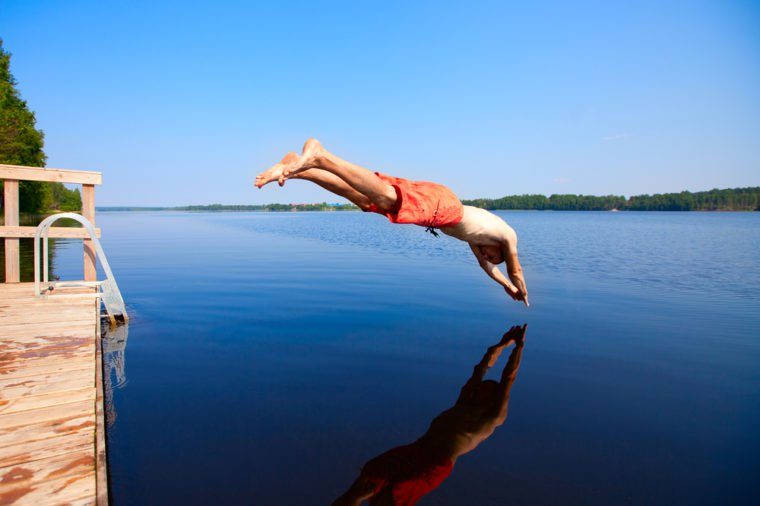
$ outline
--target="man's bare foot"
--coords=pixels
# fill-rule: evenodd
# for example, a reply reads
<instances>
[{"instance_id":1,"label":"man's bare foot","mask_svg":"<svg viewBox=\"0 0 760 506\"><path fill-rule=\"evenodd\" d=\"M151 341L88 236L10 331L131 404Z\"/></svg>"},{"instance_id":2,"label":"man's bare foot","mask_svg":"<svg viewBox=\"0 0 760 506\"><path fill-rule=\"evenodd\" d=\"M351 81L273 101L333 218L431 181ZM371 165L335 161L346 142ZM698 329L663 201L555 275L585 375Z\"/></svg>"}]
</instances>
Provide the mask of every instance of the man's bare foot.
<instances>
[{"instance_id":1,"label":"man's bare foot","mask_svg":"<svg viewBox=\"0 0 760 506\"><path fill-rule=\"evenodd\" d=\"M267 184L274 181L279 180L285 167L299 160L298 155L294 152L290 152L285 155L281 161L257 176L254 184L256 187L261 188ZM282 186L281 182L280 186Z\"/></svg>"},{"instance_id":2,"label":"man's bare foot","mask_svg":"<svg viewBox=\"0 0 760 506\"><path fill-rule=\"evenodd\" d=\"M288 164L283 170L279 180L281 186L287 178L294 177L294 176L303 171L317 166L317 159L324 151L324 149L319 141L313 138L309 138L305 143L301 155L295 163Z\"/></svg>"}]
</instances>

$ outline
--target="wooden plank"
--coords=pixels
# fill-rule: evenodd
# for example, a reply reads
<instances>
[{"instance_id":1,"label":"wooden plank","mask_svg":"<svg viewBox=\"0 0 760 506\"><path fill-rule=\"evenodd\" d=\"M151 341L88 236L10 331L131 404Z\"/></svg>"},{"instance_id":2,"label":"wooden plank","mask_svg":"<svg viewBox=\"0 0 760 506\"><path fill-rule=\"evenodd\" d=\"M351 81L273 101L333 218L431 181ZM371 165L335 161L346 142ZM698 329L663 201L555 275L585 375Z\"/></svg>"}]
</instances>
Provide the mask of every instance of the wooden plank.
<instances>
[{"instance_id":1,"label":"wooden plank","mask_svg":"<svg viewBox=\"0 0 760 506\"><path fill-rule=\"evenodd\" d=\"M84 316L87 312L92 312L84 309L84 303L93 304L93 299L84 298L72 299L72 303L77 305L67 306L63 306L59 309L46 312L42 312L34 315L35 320L30 321L29 312L29 307L23 307L12 310L5 310L0 313L3 325L9 325L13 323L27 323L33 325L45 323L57 323L63 327L62 322L69 320L82 320Z\"/></svg>"},{"instance_id":2,"label":"wooden plank","mask_svg":"<svg viewBox=\"0 0 760 506\"><path fill-rule=\"evenodd\" d=\"M54 323L42 323L38 326L45 326L48 328L41 329L32 324L18 324L0 325L0 350L6 349L10 350L16 348L14 341L20 343L34 345L46 340L50 343L55 344L60 344L68 340L79 340L83 339L87 340L86 336L86 332L94 332L94 325L84 320L74 322L69 326L56 328ZM94 340L89 339L94 345Z\"/></svg>"},{"instance_id":3,"label":"wooden plank","mask_svg":"<svg viewBox=\"0 0 760 506\"><path fill-rule=\"evenodd\" d=\"M80 499L74 499L67 502L67 506L91 506L98 503L93 501L92 497L90 495L86 495ZM97 488L97 483L96 486Z\"/></svg>"},{"instance_id":4,"label":"wooden plank","mask_svg":"<svg viewBox=\"0 0 760 506\"><path fill-rule=\"evenodd\" d=\"M29 316L29 308L22 308L21 310L5 311L0 312L0 316L2 319L2 325L18 324L25 323L32 325L40 324L57 323L60 325L62 321L71 320L83 320L84 313L83 308L83 304L89 302L89 306L93 303L93 299L87 300L88 299L80 300L75 299L71 302L78 305L72 307L70 306L64 306L59 310L35 314L36 321L30 321Z\"/></svg>"},{"instance_id":5,"label":"wooden plank","mask_svg":"<svg viewBox=\"0 0 760 506\"><path fill-rule=\"evenodd\" d=\"M76 307L93 301L90 299L82 298L78 300L71 298L66 298L51 296L46 298L29 297L22 300L14 300L10 298L4 298L0 297L0 317L4 314L12 314L18 312L28 311L35 315L46 312L54 312L71 305Z\"/></svg>"},{"instance_id":6,"label":"wooden plank","mask_svg":"<svg viewBox=\"0 0 760 506\"><path fill-rule=\"evenodd\" d=\"M41 312L62 313L78 312L82 314L88 314L92 318L92 310L91 306L86 309L88 303L92 304L95 298L85 296L94 294L94 292L74 294L70 297L63 297L64 293L57 295L52 295L45 298L41 297L38 299L32 295L26 295L29 299L23 303L20 302L13 304L11 298L0 298L0 310L4 315L21 314L26 313L28 323L37 323ZM57 300L69 300L69 304L54 305ZM67 322L62 319L59 323L64 327ZM37 307L30 307L31 304Z\"/></svg>"},{"instance_id":7,"label":"wooden plank","mask_svg":"<svg viewBox=\"0 0 760 506\"><path fill-rule=\"evenodd\" d=\"M66 292L56 287L52 292L46 288L43 292L41 285L41 290L42 294L39 298L31 298L26 301L17 303L19 305L26 304L38 301L48 301L52 303L65 300L80 301L90 301L101 297L94 291L76 293ZM0 304L7 304L9 300L13 300L13 297L7 294L0 293ZM13 286L13 284L0 285L1 286ZM47 310L43 306L42 311ZM34 295L29 296L34 297Z\"/></svg>"},{"instance_id":8,"label":"wooden plank","mask_svg":"<svg viewBox=\"0 0 760 506\"><path fill-rule=\"evenodd\" d=\"M4 181L4 225L9 226L18 226L19 222L19 185L18 180L8 179ZM5 239L5 279L6 283L18 283L20 280L19 239Z\"/></svg>"},{"instance_id":9,"label":"wooden plank","mask_svg":"<svg viewBox=\"0 0 760 506\"><path fill-rule=\"evenodd\" d=\"M34 283L28 283L0 284L0 299L4 300L11 299L19 302L23 302L20 298L31 301L34 300L46 300L44 299L36 299L34 292ZM92 293L96 289L93 287L58 287L54 292L63 294Z\"/></svg>"},{"instance_id":10,"label":"wooden plank","mask_svg":"<svg viewBox=\"0 0 760 506\"><path fill-rule=\"evenodd\" d=\"M4 432L16 427L36 424L37 423L69 417L88 415L94 420L93 404L91 400L85 400L27 411L7 414L0 416L0 441Z\"/></svg>"},{"instance_id":11,"label":"wooden plank","mask_svg":"<svg viewBox=\"0 0 760 506\"><path fill-rule=\"evenodd\" d=\"M89 334L94 334L95 326L92 322L84 318L81 312L73 311L71 312L59 312L55 314L71 320L70 322L42 322L35 324L15 315L6 315L8 323L0 322L0 351L16 349L20 346L24 348L30 345L59 344L69 341L87 340L94 343L94 339Z\"/></svg>"},{"instance_id":12,"label":"wooden plank","mask_svg":"<svg viewBox=\"0 0 760 506\"><path fill-rule=\"evenodd\" d=\"M8 299L0 298L0 316L22 316L26 314L28 323L38 323L45 313L68 315L77 312L83 314L92 313L92 309L87 307L87 303L92 304L96 298L86 296L92 295L92 291L88 294L77 294L71 297L51 296L44 298L35 299L31 298L23 303L9 304ZM55 304L58 301L63 301L68 299L68 303ZM60 320L61 325L65 326L66 321Z\"/></svg>"},{"instance_id":13,"label":"wooden plank","mask_svg":"<svg viewBox=\"0 0 760 506\"><path fill-rule=\"evenodd\" d=\"M34 296L34 282L25 282L20 284L0 284L0 293L6 292L15 293L26 293L30 297ZM70 290L93 290L93 287L61 287L61 289Z\"/></svg>"},{"instance_id":14,"label":"wooden plank","mask_svg":"<svg viewBox=\"0 0 760 506\"><path fill-rule=\"evenodd\" d=\"M96 463L96 502L97 506L108 506L109 500L108 487L107 460L105 416L105 408L103 357L102 342L100 328L98 324L96 335L97 350L96 353L96 372L95 381L97 392L95 403L96 417L95 447Z\"/></svg>"},{"instance_id":15,"label":"wooden plank","mask_svg":"<svg viewBox=\"0 0 760 506\"><path fill-rule=\"evenodd\" d=\"M92 357L95 347L94 342L90 345L67 349L65 353L65 357L58 356L54 353L40 354L35 353L30 356L27 356L14 360L7 354L2 355L2 363L0 363L0 377L8 378L53 373L57 370L72 370L81 368L82 363L86 363Z\"/></svg>"},{"instance_id":16,"label":"wooden plank","mask_svg":"<svg viewBox=\"0 0 760 506\"><path fill-rule=\"evenodd\" d=\"M52 362L57 361L71 361L78 357L93 353L95 344L93 340L85 338L67 338L45 343L40 340L35 340L34 342L17 344L4 341L0 350L0 371L33 365L45 360Z\"/></svg>"},{"instance_id":17,"label":"wooden plank","mask_svg":"<svg viewBox=\"0 0 760 506\"><path fill-rule=\"evenodd\" d=\"M36 441L55 439L68 435L86 433L93 437L96 424L95 416L91 409L92 403L87 402L88 410L67 414L67 407L57 409L51 408L45 408L46 412L52 412L53 416L43 420L31 421L25 425L0 428L0 449L16 445L21 445Z\"/></svg>"},{"instance_id":18,"label":"wooden plank","mask_svg":"<svg viewBox=\"0 0 760 506\"><path fill-rule=\"evenodd\" d=\"M74 337L73 338L81 337L82 329L81 327L62 329L46 332L41 334L39 330L35 329L34 325L21 325L22 329L11 334L14 340L23 341L29 339L35 339L42 336L52 338ZM2 327L0 327L0 342L9 338L2 331Z\"/></svg>"},{"instance_id":19,"label":"wooden plank","mask_svg":"<svg viewBox=\"0 0 760 506\"><path fill-rule=\"evenodd\" d=\"M4 308L0 300L0 320L16 320L20 324L25 322L34 326L36 322L30 321L28 317L24 321L24 313L27 312L35 315L33 317L40 319L39 324L44 324L48 325L56 323L60 324L59 330L69 329L72 325L68 325L63 321L54 321L56 316L64 318L76 317L76 322L85 319L81 316L88 301L91 305L95 299L82 297L68 299L71 306L64 304L60 304L56 308L56 303L51 300L50 304L40 305L29 304L25 305L19 305L14 308ZM49 331L56 330L54 327L46 329ZM45 335L44 331L40 330L39 335ZM88 322L91 326L93 322ZM41 311L50 311L44 313Z\"/></svg>"},{"instance_id":20,"label":"wooden plank","mask_svg":"<svg viewBox=\"0 0 760 506\"><path fill-rule=\"evenodd\" d=\"M31 371L26 370L46 364L70 363L74 366L74 362L87 360L88 356L93 354L94 350L94 342L83 341L69 344L54 345L34 348L27 352L16 354L9 352L3 352L0 356L0 377L8 378L15 376L13 372L21 369L25 376L29 376ZM71 370L70 366L67 370Z\"/></svg>"},{"instance_id":21,"label":"wooden plank","mask_svg":"<svg viewBox=\"0 0 760 506\"><path fill-rule=\"evenodd\" d=\"M94 326L90 318L82 316L75 321L66 321L65 325L58 322L48 323L42 323L36 324L32 322L23 323L5 324L0 321L0 337L4 336L11 336L14 331L23 331L30 323L36 331L47 332L53 333L57 330L62 330L69 329L73 327L80 328L89 325L93 326L92 330L94 331Z\"/></svg>"},{"instance_id":22,"label":"wooden plank","mask_svg":"<svg viewBox=\"0 0 760 506\"><path fill-rule=\"evenodd\" d=\"M102 175L100 172L34 167L0 164L0 179L10 179L32 181L39 181L69 183L86 184L94 185L97 184L102 184Z\"/></svg>"},{"instance_id":23,"label":"wooden plank","mask_svg":"<svg viewBox=\"0 0 760 506\"><path fill-rule=\"evenodd\" d=\"M44 374L31 376L23 378L6 378L0 375L0 399L11 399L24 396L38 395L53 392L78 389L93 386L93 381L92 374L86 369L81 370L76 370L55 374Z\"/></svg>"},{"instance_id":24,"label":"wooden plank","mask_svg":"<svg viewBox=\"0 0 760 506\"><path fill-rule=\"evenodd\" d=\"M29 442L25 441L19 444L0 447L0 468L19 465L24 463L70 453L78 450L82 447L93 444L93 434L91 430L69 434L59 435L55 437L33 441Z\"/></svg>"},{"instance_id":25,"label":"wooden plank","mask_svg":"<svg viewBox=\"0 0 760 506\"><path fill-rule=\"evenodd\" d=\"M0 399L0 416L53 406L63 404L88 400L95 400L96 394L96 389L94 385L90 385L86 387L74 390L69 390L22 397L13 399Z\"/></svg>"},{"instance_id":26,"label":"wooden plank","mask_svg":"<svg viewBox=\"0 0 760 506\"><path fill-rule=\"evenodd\" d=\"M80 239L89 238L89 234L86 229L79 227L50 227L48 237L51 238L67 238ZM0 237L11 238L34 238L37 227L27 226L0 226ZM101 229L96 228L96 234L99 239L101 236Z\"/></svg>"},{"instance_id":27,"label":"wooden plank","mask_svg":"<svg viewBox=\"0 0 760 506\"><path fill-rule=\"evenodd\" d=\"M14 341L21 342L28 342L35 339L54 341L59 341L64 338L77 338L94 340L90 335L94 335L95 326L92 321L93 317L87 318L79 311L63 311L54 313L69 319L69 321L44 321L36 324L12 314L7 315L8 323L0 322L0 350L5 346L11 346Z\"/></svg>"},{"instance_id":28,"label":"wooden plank","mask_svg":"<svg viewBox=\"0 0 760 506\"><path fill-rule=\"evenodd\" d=\"M46 503L59 504L67 500L83 497L84 494L95 495L95 480L94 457L91 443L74 452L33 461L0 469L0 504L34 504Z\"/></svg>"},{"instance_id":29,"label":"wooden plank","mask_svg":"<svg viewBox=\"0 0 760 506\"><path fill-rule=\"evenodd\" d=\"M36 346L36 341L39 337L33 329L28 333L31 334L19 339L22 340L29 340L31 346ZM78 336L81 333L72 331L70 336L55 336L56 338L65 339L86 339ZM71 349L67 350L76 354L86 348L84 347L78 347L72 343ZM25 361L41 359L46 358L43 356L32 356L25 359ZM87 348L91 350L95 350L95 344L93 341ZM15 345L7 344L9 350L11 346L23 346L23 344ZM5 343L7 340L0 338L0 342ZM4 362L4 366L11 364L10 360L6 365ZM3 359L9 360L7 356Z\"/></svg>"},{"instance_id":30,"label":"wooden plank","mask_svg":"<svg viewBox=\"0 0 760 506\"><path fill-rule=\"evenodd\" d=\"M88 350L85 349L69 354L65 360L56 360L56 356L49 356L13 362L4 361L2 366L0 366L0 377L5 379L22 378L47 374L54 374L59 372L79 370L85 367L92 358L92 353Z\"/></svg>"},{"instance_id":31,"label":"wooden plank","mask_svg":"<svg viewBox=\"0 0 760 506\"><path fill-rule=\"evenodd\" d=\"M36 505L94 505L93 497L95 492L95 472L90 472L63 478L53 479L44 479L44 481L26 483L13 488L4 494L0 492L0 504L11 504L15 506ZM7 497L9 502L3 502L3 497Z\"/></svg>"},{"instance_id":32,"label":"wooden plank","mask_svg":"<svg viewBox=\"0 0 760 506\"><path fill-rule=\"evenodd\" d=\"M15 467L30 471L26 473L19 473L19 469L15 469L12 473L5 474L6 481L0 479L0 491L9 486L12 487L25 482L33 481L35 475L44 477L55 478L87 473L94 471L94 457L88 448L81 448L74 452L43 459L36 459L17 466L9 466L1 469L0 473L7 473ZM85 446L91 446L90 442Z\"/></svg>"},{"instance_id":33,"label":"wooden plank","mask_svg":"<svg viewBox=\"0 0 760 506\"><path fill-rule=\"evenodd\" d=\"M64 361L53 358L48 358L31 361L21 364L11 365L0 367L0 376L7 379L16 378L22 378L47 374L55 374L67 371L71 371L92 368L92 358L90 353L82 353L70 357Z\"/></svg>"},{"instance_id":34,"label":"wooden plank","mask_svg":"<svg viewBox=\"0 0 760 506\"><path fill-rule=\"evenodd\" d=\"M38 297L34 294L34 283L20 283L18 284L0 284L0 309L5 309L20 308L25 305L32 304L36 304L40 306L43 311L47 311L47 305L68 299L57 295L71 294L80 295L91 294L95 293L95 287L87 287L75 288L59 286L51 292L48 289L49 284L41 283L40 289L47 297L42 296ZM22 287L14 290L13 287ZM31 314L30 318L35 318Z\"/></svg>"},{"instance_id":35,"label":"wooden plank","mask_svg":"<svg viewBox=\"0 0 760 506\"><path fill-rule=\"evenodd\" d=\"M22 320L25 312L33 318L40 318L39 323L56 323L52 319L57 315L68 317L73 315L82 313L87 304L93 304L94 298L78 297L76 298L68 298L68 304L64 303L59 303L53 298L42 304L35 304L31 303L23 304L18 304L14 307L4 307L4 301L0 300L0 319L11 318ZM61 328L66 328L65 322L59 321ZM25 321L31 324L36 323L28 318ZM75 319L79 320L82 318L78 317Z\"/></svg>"},{"instance_id":36,"label":"wooden plank","mask_svg":"<svg viewBox=\"0 0 760 506\"><path fill-rule=\"evenodd\" d=\"M93 242L89 239L84 239L84 279L87 281L96 281L96 255ZM95 189L94 185L85 184L82 188L82 216L89 220L95 226Z\"/></svg>"}]
</instances>

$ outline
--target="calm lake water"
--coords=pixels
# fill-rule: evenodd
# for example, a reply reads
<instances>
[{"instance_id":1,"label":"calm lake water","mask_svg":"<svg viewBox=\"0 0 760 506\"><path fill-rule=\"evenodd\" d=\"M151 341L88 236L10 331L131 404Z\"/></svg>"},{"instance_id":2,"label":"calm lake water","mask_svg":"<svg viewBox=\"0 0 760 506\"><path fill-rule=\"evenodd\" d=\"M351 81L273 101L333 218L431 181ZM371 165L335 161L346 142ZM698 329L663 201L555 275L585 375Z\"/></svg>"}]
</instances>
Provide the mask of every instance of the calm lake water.
<instances>
[{"instance_id":1,"label":"calm lake water","mask_svg":"<svg viewBox=\"0 0 760 506\"><path fill-rule=\"evenodd\" d=\"M466 245L446 237L434 238L418 227L391 225L381 216L358 213L246 213L102 212L97 215L105 249L132 316L126 343L114 343L109 361L114 386L108 444L112 496L114 505L183 504L327 505L350 487L365 463L390 449L416 441L438 415L453 406L477 363L512 325L528 324L520 367L511 391L506 421L474 450L458 458L449 477L419 502L428 505L750 504L760 496L760 213L661 213L525 212L499 213L517 230L532 306L529 310L511 300L479 270ZM81 245L76 242L57 242L54 271L63 278L81 278ZM486 377L498 381L510 353L507 349Z\"/></svg>"}]
</instances>

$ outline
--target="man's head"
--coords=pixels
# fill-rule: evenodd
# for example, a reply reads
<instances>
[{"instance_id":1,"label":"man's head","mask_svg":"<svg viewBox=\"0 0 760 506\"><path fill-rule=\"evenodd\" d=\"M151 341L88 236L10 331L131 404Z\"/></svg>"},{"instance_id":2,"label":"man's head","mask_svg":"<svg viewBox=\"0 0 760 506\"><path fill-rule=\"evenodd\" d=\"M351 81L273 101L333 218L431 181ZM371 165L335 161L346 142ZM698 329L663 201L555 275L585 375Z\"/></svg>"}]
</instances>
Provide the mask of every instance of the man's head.
<instances>
[{"instance_id":1,"label":"man's head","mask_svg":"<svg viewBox=\"0 0 760 506\"><path fill-rule=\"evenodd\" d=\"M486 260L492 264L498 264L504 261L502 250L500 246L482 245L478 246L480 253Z\"/></svg>"}]
</instances>

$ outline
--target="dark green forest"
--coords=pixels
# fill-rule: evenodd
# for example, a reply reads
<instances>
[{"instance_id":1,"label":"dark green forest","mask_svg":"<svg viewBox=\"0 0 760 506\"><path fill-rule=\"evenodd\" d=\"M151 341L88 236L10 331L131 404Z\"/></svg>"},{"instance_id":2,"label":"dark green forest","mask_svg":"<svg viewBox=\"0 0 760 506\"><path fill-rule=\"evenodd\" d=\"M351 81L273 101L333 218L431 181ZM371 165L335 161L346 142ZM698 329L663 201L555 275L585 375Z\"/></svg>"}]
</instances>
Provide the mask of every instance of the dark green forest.
<instances>
[{"instance_id":1,"label":"dark green forest","mask_svg":"<svg viewBox=\"0 0 760 506\"><path fill-rule=\"evenodd\" d=\"M275 204L253 205L224 205L220 204L202 205L195 205L171 208L174 210L191 211L332 211L357 210L358 208L351 204L328 204L324 203L302 204Z\"/></svg>"},{"instance_id":2,"label":"dark green forest","mask_svg":"<svg viewBox=\"0 0 760 506\"><path fill-rule=\"evenodd\" d=\"M749 187L730 189L716 189L700 192L687 192L632 196L628 198L612 195L602 196L555 194L548 197L544 195L523 195L507 196L497 199L484 199L464 200L462 204L493 210L574 210L607 211L611 210L654 211L760 211L760 187Z\"/></svg>"},{"instance_id":3,"label":"dark green forest","mask_svg":"<svg viewBox=\"0 0 760 506\"><path fill-rule=\"evenodd\" d=\"M0 38L0 163L5 164L44 167L46 162L46 156L44 152L44 133L36 127L35 114L28 107L26 101L22 99L17 87L17 83L10 70L11 56L3 47L3 42ZM81 210L81 197L78 189L70 190L60 183L51 183L27 181L19 181L19 206L21 212L32 213L40 213L53 210L76 211Z\"/></svg>"},{"instance_id":4,"label":"dark green forest","mask_svg":"<svg viewBox=\"0 0 760 506\"><path fill-rule=\"evenodd\" d=\"M628 198L621 196L558 195L524 195L506 196L499 199L485 199L463 200L463 204L491 210L550 210L609 211L613 210L648 211L760 211L760 187L742 188L704 191L632 196ZM167 210L180 211L355 211L359 208L351 204L329 204L324 202L309 204L290 204L232 205L218 204L171 207L133 207L129 206L109 207L98 207L99 210L120 211L163 211Z\"/></svg>"}]
</instances>

